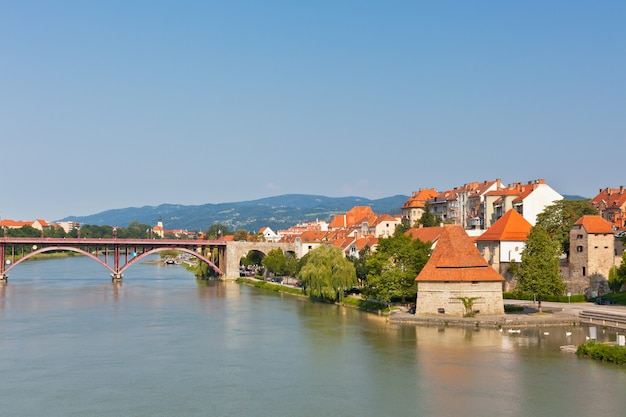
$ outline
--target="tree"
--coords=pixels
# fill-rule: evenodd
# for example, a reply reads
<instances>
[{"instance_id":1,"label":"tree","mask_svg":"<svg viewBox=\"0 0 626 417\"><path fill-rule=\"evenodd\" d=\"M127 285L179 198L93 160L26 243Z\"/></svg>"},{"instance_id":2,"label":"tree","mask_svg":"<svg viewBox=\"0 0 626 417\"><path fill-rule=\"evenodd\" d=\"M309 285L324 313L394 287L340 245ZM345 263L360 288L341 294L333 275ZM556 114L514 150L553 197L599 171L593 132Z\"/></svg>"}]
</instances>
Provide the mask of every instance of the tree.
<instances>
[{"instance_id":1,"label":"tree","mask_svg":"<svg viewBox=\"0 0 626 417\"><path fill-rule=\"evenodd\" d=\"M277 248L269 251L267 255L262 259L261 263L266 269L269 272L273 273L277 275L282 274L285 269L286 262L284 253L281 248Z\"/></svg>"},{"instance_id":2,"label":"tree","mask_svg":"<svg viewBox=\"0 0 626 417\"><path fill-rule=\"evenodd\" d=\"M550 295L562 295L566 288L560 275L559 270L559 259L561 252L561 246L559 242L551 237L547 231L542 227L538 226L534 226L529 233L526 245L521 254L521 263L518 268L515 268L515 272L518 278L518 282L515 292L521 294L530 294L538 300Z\"/></svg>"},{"instance_id":3,"label":"tree","mask_svg":"<svg viewBox=\"0 0 626 417\"><path fill-rule=\"evenodd\" d=\"M357 279L360 285L362 285L366 282L369 269L366 264L368 258L371 252L371 248L367 245L360 250L359 251L359 256L348 256L347 259L351 261L355 268Z\"/></svg>"},{"instance_id":4,"label":"tree","mask_svg":"<svg viewBox=\"0 0 626 417\"><path fill-rule=\"evenodd\" d=\"M610 290L614 293L619 292L623 284L623 282L619 274L619 268L614 264L610 269L608 275L608 285Z\"/></svg>"},{"instance_id":5,"label":"tree","mask_svg":"<svg viewBox=\"0 0 626 417\"><path fill-rule=\"evenodd\" d=\"M365 288L365 294L378 300L388 302L398 296L404 302L407 297L415 297L417 290L417 285L415 279L428 260L431 250L431 244L418 239L414 240L403 234L380 239L376 252L369 256L365 264L368 269L367 282Z\"/></svg>"},{"instance_id":6,"label":"tree","mask_svg":"<svg viewBox=\"0 0 626 417\"><path fill-rule=\"evenodd\" d=\"M132 221L126 228L119 228L116 235L120 238L137 238L141 239L146 238L156 238L160 237L152 232L152 226L145 224L141 224L136 221ZM113 233L113 229L111 227L109 232L107 229L108 234L107 237L111 237ZM82 227L81 229L81 237L82 235Z\"/></svg>"},{"instance_id":7,"label":"tree","mask_svg":"<svg viewBox=\"0 0 626 417\"><path fill-rule=\"evenodd\" d=\"M560 200L551 205L546 207L537 217L536 226L539 226L546 230L551 237L559 242L561 246L561 251L569 256L570 237L570 232L575 222L579 220L584 215L598 215L597 211L590 204L588 199L584 200Z\"/></svg>"},{"instance_id":8,"label":"tree","mask_svg":"<svg viewBox=\"0 0 626 417\"><path fill-rule=\"evenodd\" d=\"M293 252L288 252L283 255L285 259L283 273L286 275L291 277L296 276L298 269L298 260L296 256Z\"/></svg>"},{"instance_id":9,"label":"tree","mask_svg":"<svg viewBox=\"0 0 626 417\"><path fill-rule=\"evenodd\" d=\"M620 265L616 271L615 284L615 288L614 292L619 292L624 284L626 284L626 252L622 252L622 260ZM611 284L611 276L609 272L609 287Z\"/></svg>"},{"instance_id":10,"label":"tree","mask_svg":"<svg viewBox=\"0 0 626 417\"><path fill-rule=\"evenodd\" d=\"M434 215L431 211L430 203L426 202L425 205L424 212L421 216L416 222L416 225L421 225L424 227L434 227L439 225L443 220L439 217Z\"/></svg>"},{"instance_id":11,"label":"tree","mask_svg":"<svg viewBox=\"0 0 626 417\"><path fill-rule=\"evenodd\" d=\"M247 241L248 235L247 231L242 229L238 229L234 234L234 235L233 239L236 241Z\"/></svg>"},{"instance_id":12,"label":"tree","mask_svg":"<svg viewBox=\"0 0 626 417\"><path fill-rule=\"evenodd\" d=\"M205 235L207 240L216 240L224 236L232 234L228 226L218 223L213 224L206 230Z\"/></svg>"},{"instance_id":13,"label":"tree","mask_svg":"<svg viewBox=\"0 0 626 417\"><path fill-rule=\"evenodd\" d=\"M481 298L479 297L455 297L463 303L465 311L464 316L465 317L474 317L476 313L473 308L474 302L479 299Z\"/></svg>"},{"instance_id":14,"label":"tree","mask_svg":"<svg viewBox=\"0 0 626 417\"><path fill-rule=\"evenodd\" d=\"M340 249L330 246L323 245L309 252L306 264L301 269L299 275L305 289L308 289L310 296L335 301L340 301L343 297L343 291L356 285L357 281L354 265L347 259L343 255Z\"/></svg>"}]
</instances>

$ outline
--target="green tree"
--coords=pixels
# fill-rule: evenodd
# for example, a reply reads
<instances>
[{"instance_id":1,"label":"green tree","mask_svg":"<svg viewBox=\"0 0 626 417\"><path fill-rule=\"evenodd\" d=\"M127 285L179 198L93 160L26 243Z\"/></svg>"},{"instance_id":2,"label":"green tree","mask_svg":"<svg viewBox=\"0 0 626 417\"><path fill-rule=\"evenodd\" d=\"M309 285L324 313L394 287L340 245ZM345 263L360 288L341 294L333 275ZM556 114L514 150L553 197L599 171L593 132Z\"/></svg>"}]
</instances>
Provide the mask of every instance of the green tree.
<instances>
[{"instance_id":1,"label":"green tree","mask_svg":"<svg viewBox=\"0 0 626 417\"><path fill-rule=\"evenodd\" d=\"M570 237L570 232L575 222L579 220L584 215L598 215L597 211L590 204L588 199L584 200L560 200L551 205L546 207L537 217L536 226L539 226L546 230L551 237L559 242L561 246L561 251L569 256Z\"/></svg>"},{"instance_id":2,"label":"green tree","mask_svg":"<svg viewBox=\"0 0 626 417\"><path fill-rule=\"evenodd\" d=\"M205 235L207 240L216 240L224 236L232 234L228 226L218 223L213 224L206 230Z\"/></svg>"},{"instance_id":3,"label":"green tree","mask_svg":"<svg viewBox=\"0 0 626 417\"><path fill-rule=\"evenodd\" d=\"M616 291L619 292L624 284L626 284L626 252L622 252L622 260L620 265L617 269L616 274L617 275L615 281L616 279L615 287L616 285ZM609 280L609 286L610 284L610 278Z\"/></svg>"},{"instance_id":4,"label":"green tree","mask_svg":"<svg viewBox=\"0 0 626 417\"><path fill-rule=\"evenodd\" d=\"M283 274L285 269L286 261L285 256L281 248L277 248L269 251L267 255L262 259L261 263L266 269L269 272L279 275Z\"/></svg>"},{"instance_id":5,"label":"green tree","mask_svg":"<svg viewBox=\"0 0 626 417\"><path fill-rule=\"evenodd\" d=\"M619 274L619 268L614 264L610 269L608 275L608 285L610 290L614 293L619 292L623 284L623 282Z\"/></svg>"},{"instance_id":6,"label":"green tree","mask_svg":"<svg viewBox=\"0 0 626 417\"><path fill-rule=\"evenodd\" d=\"M427 262L431 252L430 243L412 239L404 234L400 234L386 238L380 239L376 252L369 256L365 264L368 269L367 281L365 287L365 295L381 301L389 302L394 298L401 298L403 302L409 297L415 297L417 290L416 277Z\"/></svg>"},{"instance_id":7,"label":"green tree","mask_svg":"<svg viewBox=\"0 0 626 417\"><path fill-rule=\"evenodd\" d=\"M531 294L539 301L549 295L562 295L565 291L566 287L559 272L559 258L561 254L561 246L557 240L553 239L543 227L534 226L529 233L526 245L521 255L521 263L518 268L515 268L515 272L518 278L518 282L515 292L522 294Z\"/></svg>"},{"instance_id":8,"label":"green tree","mask_svg":"<svg viewBox=\"0 0 626 417\"><path fill-rule=\"evenodd\" d=\"M439 217L434 215L431 210L430 204L427 201L425 204L424 212L420 218L416 221L416 225L421 225L425 227L433 227L438 226L443 220Z\"/></svg>"},{"instance_id":9,"label":"green tree","mask_svg":"<svg viewBox=\"0 0 626 417\"><path fill-rule=\"evenodd\" d=\"M464 316L465 317L474 317L476 313L475 312L473 308L474 302L479 299L481 298L479 297L455 297L463 303L465 311Z\"/></svg>"},{"instance_id":10,"label":"green tree","mask_svg":"<svg viewBox=\"0 0 626 417\"><path fill-rule=\"evenodd\" d=\"M348 256L347 259L351 261L355 268L357 279L360 285L364 285L365 281L366 282L369 269L366 264L367 260L371 253L371 248L367 245L359 251L358 257L354 256Z\"/></svg>"},{"instance_id":11,"label":"green tree","mask_svg":"<svg viewBox=\"0 0 626 417\"><path fill-rule=\"evenodd\" d=\"M146 224L142 224L136 221L132 221L126 228L119 228L117 231L117 236L120 238L128 238L141 239L150 238L152 239L160 237L152 232L152 226ZM107 236L105 237L111 237L113 233L113 229L111 228L106 230ZM81 237L87 237L82 235L82 227L81 230Z\"/></svg>"},{"instance_id":12,"label":"green tree","mask_svg":"<svg viewBox=\"0 0 626 417\"><path fill-rule=\"evenodd\" d=\"M294 277L298 271L298 260L296 256L293 252L288 252L284 254L285 261L284 266L283 273L288 276Z\"/></svg>"},{"instance_id":13,"label":"green tree","mask_svg":"<svg viewBox=\"0 0 626 417\"><path fill-rule=\"evenodd\" d=\"M247 241L248 235L247 231L242 229L238 229L234 234L234 235L233 239L236 241Z\"/></svg>"},{"instance_id":14,"label":"green tree","mask_svg":"<svg viewBox=\"0 0 626 417\"><path fill-rule=\"evenodd\" d=\"M335 301L340 301L343 297L343 291L356 285L357 281L354 265L347 259L343 255L340 249L330 246L323 245L309 252L306 262L299 272L299 276L305 289L309 292L310 296Z\"/></svg>"}]
</instances>

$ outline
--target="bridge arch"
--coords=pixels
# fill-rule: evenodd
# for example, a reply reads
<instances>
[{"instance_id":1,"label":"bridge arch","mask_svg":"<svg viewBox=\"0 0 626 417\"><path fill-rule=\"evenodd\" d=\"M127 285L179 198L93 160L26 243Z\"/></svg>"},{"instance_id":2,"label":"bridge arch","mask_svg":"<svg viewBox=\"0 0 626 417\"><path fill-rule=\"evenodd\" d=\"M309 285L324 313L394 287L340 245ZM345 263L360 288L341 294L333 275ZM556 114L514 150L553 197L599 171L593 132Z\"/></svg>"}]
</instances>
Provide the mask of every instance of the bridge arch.
<instances>
[{"instance_id":1,"label":"bridge arch","mask_svg":"<svg viewBox=\"0 0 626 417\"><path fill-rule=\"evenodd\" d=\"M298 255L298 249L296 245L291 243L258 242L228 242L225 255L226 266L225 271L224 278L234 279L239 277L239 265L241 258L245 257L250 251L256 251L261 253L265 256L273 249L279 248L283 250L283 252L291 252Z\"/></svg>"},{"instance_id":2,"label":"bridge arch","mask_svg":"<svg viewBox=\"0 0 626 417\"><path fill-rule=\"evenodd\" d=\"M101 264L110 271L113 275L115 269L102 260L88 251L86 251L77 247L65 246L58 246L56 247L46 247L35 250L23 256L19 259L7 266L4 271L7 273L16 266L25 261L35 256L46 252L57 251L64 251L75 252L86 256L96 261Z\"/></svg>"},{"instance_id":3,"label":"bridge arch","mask_svg":"<svg viewBox=\"0 0 626 417\"><path fill-rule=\"evenodd\" d=\"M220 275L223 275L223 271L222 271L209 259L195 251L191 250L187 248L179 247L162 247L160 248L154 248L138 255L134 257L123 266L121 267L119 272L123 273L127 268L141 259L156 253L164 251L169 251L174 250L183 252L188 253L197 258L203 262L208 264L214 271Z\"/></svg>"},{"instance_id":4,"label":"bridge arch","mask_svg":"<svg viewBox=\"0 0 626 417\"><path fill-rule=\"evenodd\" d=\"M4 274L8 274L9 271L21 263L40 254L47 252L57 251L74 252L89 257L102 265L111 272L111 277L121 277L124 271L141 259L159 252L169 250L175 250L188 253L209 265L214 271L220 275L224 274L211 260L195 251L182 247L160 247L149 250L135 256L130 257L126 260L125 264L116 271L116 269L92 253L77 247L67 246L52 246L40 248L25 254L17 260L4 268Z\"/></svg>"}]
</instances>

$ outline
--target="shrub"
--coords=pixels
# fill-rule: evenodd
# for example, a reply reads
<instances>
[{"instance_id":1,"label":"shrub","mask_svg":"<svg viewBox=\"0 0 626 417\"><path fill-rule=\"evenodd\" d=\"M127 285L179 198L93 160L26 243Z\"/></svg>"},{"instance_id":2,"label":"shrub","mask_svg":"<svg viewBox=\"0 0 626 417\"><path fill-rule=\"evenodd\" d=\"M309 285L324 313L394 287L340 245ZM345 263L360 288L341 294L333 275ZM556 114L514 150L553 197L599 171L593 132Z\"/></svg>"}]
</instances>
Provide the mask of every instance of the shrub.
<instances>
[{"instance_id":1,"label":"shrub","mask_svg":"<svg viewBox=\"0 0 626 417\"><path fill-rule=\"evenodd\" d=\"M576 354L578 355L613 363L620 364L626 364L626 347L599 343L592 340L578 346Z\"/></svg>"}]
</instances>

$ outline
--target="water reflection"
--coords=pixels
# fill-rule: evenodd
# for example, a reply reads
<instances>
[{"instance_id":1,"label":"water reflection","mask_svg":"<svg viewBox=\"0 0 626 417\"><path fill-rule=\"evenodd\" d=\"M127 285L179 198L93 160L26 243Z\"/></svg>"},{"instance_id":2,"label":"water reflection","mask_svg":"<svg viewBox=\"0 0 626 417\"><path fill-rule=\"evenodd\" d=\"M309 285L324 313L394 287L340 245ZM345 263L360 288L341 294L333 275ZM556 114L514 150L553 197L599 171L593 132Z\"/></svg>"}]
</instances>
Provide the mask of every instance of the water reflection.
<instances>
[{"instance_id":1,"label":"water reflection","mask_svg":"<svg viewBox=\"0 0 626 417\"><path fill-rule=\"evenodd\" d=\"M569 343L563 327L522 330L514 334L491 329L423 327L388 322L384 317L230 283L197 280L182 268L153 265L136 265L128 270L121 285L112 284L100 265L73 258L71 262L34 262L15 269L8 284L0 287L0 352L0 383L3 387L3 415L103 415L170 416L200 415L344 416L414 415L419 416L557 416L591 414L619 415L623 388L626 384L626 370L559 352L560 344L584 342L586 328L573 327ZM598 328L599 337L612 337Z\"/></svg>"}]
</instances>

